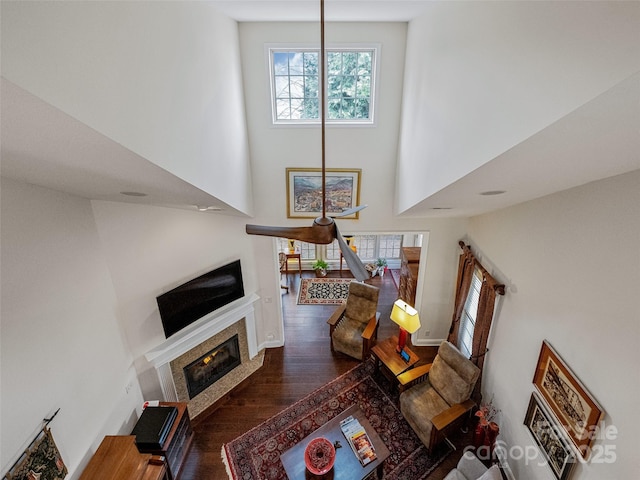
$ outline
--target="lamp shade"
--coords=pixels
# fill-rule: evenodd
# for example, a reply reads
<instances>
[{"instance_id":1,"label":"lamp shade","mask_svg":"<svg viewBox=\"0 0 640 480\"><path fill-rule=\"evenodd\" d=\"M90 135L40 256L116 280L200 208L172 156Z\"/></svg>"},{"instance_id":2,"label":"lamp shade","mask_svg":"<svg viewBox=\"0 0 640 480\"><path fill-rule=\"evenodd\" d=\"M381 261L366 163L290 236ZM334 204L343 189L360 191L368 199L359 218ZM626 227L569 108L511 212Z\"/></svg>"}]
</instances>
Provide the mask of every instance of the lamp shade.
<instances>
[{"instance_id":1,"label":"lamp shade","mask_svg":"<svg viewBox=\"0 0 640 480\"><path fill-rule=\"evenodd\" d=\"M403 329L412 334L418 330L421 326L417 310L399 298L394 303L390 318L393 321Z\"/></svg>"}]
</instances>

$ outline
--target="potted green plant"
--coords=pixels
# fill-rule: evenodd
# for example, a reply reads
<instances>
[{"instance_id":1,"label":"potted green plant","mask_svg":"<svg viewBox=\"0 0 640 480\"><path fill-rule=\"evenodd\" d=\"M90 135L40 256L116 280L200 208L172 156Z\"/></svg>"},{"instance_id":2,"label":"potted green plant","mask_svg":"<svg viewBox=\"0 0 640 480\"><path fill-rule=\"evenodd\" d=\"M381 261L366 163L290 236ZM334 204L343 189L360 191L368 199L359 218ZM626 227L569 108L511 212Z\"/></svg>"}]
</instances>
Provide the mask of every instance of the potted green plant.
<instances>
[{"instance_id":1,"label":"potted green plant","mask_svg":"<svg viewBox=\"0 0 640 480\"><path fill-rule=\"evenodd\" d=\"M325 277L327 274L328 267L328 263L324 260L322 259L318 259L313 263L312 267L315 271L316 277Z\"/></svg>"},{"instance_id":2,"label":"potted green plant","mask_svg":"<svg viewBox=\"0 0 640 480\"><path fill-rule=\"evenodd\" d=\"M376 260L377 272L380 276L381 277L383 277L385 271L387 266L387 262L385 258L380 257Z\"/></svg>"}]
</instances>

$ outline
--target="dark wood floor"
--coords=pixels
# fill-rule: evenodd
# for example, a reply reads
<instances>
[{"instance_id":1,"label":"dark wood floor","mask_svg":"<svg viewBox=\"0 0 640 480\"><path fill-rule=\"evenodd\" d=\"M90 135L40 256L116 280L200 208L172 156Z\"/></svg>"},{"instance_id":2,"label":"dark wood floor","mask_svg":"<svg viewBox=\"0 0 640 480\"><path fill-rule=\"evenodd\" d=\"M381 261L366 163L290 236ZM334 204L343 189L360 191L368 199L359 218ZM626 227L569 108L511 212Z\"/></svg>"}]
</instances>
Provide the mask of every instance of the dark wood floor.
<instances>
[{"instance_id":1,"label":"dark wood floor","mask_svg":"<svg viewBox=\"0 0 640 480\"><path fill-rule=\"evenodd\" d=\"M331 352L326 320L334 310L335 306L297 305L299 274L289 273L287 282L290 291L282 294L285 326L285 347L266 350L263 367L224 399L217 403L213 412L205 412L194 419L195 439L180 476L180 480L225 480L227 476L221 457L221 447L225 444L274 415L316 389L357 365L357 361L341 354ZM391 274L387 272L382 279L377 276L367 282L380 287L379 308L381 315L378 338L383 339L397 334L397 327L389 318L392 305L397 298L397 289ZM462 452L458 448L430 478L441 479L455 466ZM421 363L431 362L437 350L433 347L411 347L421 357ZM339 272L330 272L329 276L339 276ZM304 272L303 276L313 276L312 272Z\"/></svg>"}]
</instances>

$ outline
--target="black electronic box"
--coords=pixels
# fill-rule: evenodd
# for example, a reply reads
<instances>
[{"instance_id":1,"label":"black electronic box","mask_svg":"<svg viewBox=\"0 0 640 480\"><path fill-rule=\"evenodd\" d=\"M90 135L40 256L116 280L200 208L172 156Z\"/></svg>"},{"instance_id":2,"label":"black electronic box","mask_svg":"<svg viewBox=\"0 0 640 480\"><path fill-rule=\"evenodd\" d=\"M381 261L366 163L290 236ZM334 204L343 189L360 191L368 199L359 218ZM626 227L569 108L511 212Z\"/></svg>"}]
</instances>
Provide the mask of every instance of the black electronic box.
<instances>
[{"instance_id":1,"label":"black electronic box","mask_svg":"<svg viewBox=\"0 0 640 480\"><path fill-rule=\"evenodd\" d=\"M138 449L151 450L160 450L167 437L176 418L178 411L176 407L172 406L155 406L157 407L148 406L143 411L131 434L136 436L135 442Z\"/></svg>"}]
</instances>

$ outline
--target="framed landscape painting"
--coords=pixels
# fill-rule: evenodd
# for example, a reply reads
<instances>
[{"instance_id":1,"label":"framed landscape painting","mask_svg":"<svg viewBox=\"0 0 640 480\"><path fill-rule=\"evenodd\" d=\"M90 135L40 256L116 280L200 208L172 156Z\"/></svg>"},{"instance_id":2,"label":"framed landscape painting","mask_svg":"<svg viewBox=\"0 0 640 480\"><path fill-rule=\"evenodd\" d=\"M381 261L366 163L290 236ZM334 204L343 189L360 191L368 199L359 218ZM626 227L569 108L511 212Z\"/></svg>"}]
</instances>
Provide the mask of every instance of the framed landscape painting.
<instances>
[{"instance_id":1,"label":"framed landscape painting","mask_svg":"<svg viewBox=\"0 0 640 480\"><path fill-rule=\"evenodd\" d=\"M591 444L598 424L603 414L602 409L547 341L545 340L542 345L533 381L535 386L553 413L558 419L563 428L584 459L589 457Z\"/></svg>"},{"instance_id":2,"label":"framed landscape painting","mask_svg":"<svg viewBox=\"0 0 640 480\"><path fill-rule=\"evenodd\" d=\"M287 184L287 218L315 218L322 215L322 170L314 168L286 168ZM326 210L327 216L334 215L359 205L361 169L326 169ZM342 219L359 219L359 211Z\"/></svg>"},{"instance_id":3,"label":"framed landscape painting","mask_svg":"<svg viewBox=\"0 0 640 480\"><path fill-rule=\"evenodd\" d=\"M555 421L554 417L547 412L539 396L534 391L531 396L524 422L544 456L555 476L559 480L566 480L570 473L576 460L574 453L567 440L563 435L562 431Z\"/></svg>"}]
</instances>

